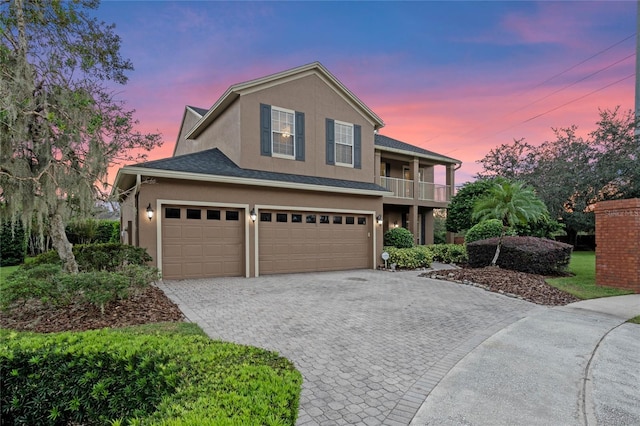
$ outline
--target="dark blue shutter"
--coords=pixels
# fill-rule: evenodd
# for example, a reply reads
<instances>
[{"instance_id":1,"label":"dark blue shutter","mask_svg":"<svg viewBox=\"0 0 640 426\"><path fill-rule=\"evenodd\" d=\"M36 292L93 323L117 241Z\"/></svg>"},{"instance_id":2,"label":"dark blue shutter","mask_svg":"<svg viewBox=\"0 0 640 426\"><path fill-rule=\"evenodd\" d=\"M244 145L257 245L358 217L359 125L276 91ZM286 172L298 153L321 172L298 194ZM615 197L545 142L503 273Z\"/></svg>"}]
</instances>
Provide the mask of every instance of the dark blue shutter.
<instances>
[{"instance_id":1,"label":"dark blue shutter","mask_svg":"<svg viewBox=\"0 0 640 426\"><path fill-rule=\"evenodd\" d=\"M305 161L305 116L303 112L299 112L295 111L295 159L298 161Z\"/></svg>"},{"instance_id":2,"label":"dark blue shutter","mask_svg":"<svg viewBox=\"0 0 640 426\"><path fill-rule=\"evenodd\" d=\"M260 151L261 155L266 156L271 156L271 106L264 104L260 104Z\"/></svg>"},{"instance_id":3,"label":"dark blue shutter","mask_svg":"<svg viewBox=\"0 0 640 426\"><path fill-rule=\"evenodd\" d=\"M330 165L335 165L335 139L334 120L326 118L326 163Z\"/></svg>"},{"instance_id":4,"label":"dark blue shutter","mask_svg":"<svg viewBox=\"0 0 640 426\"><path fill-rule=\"evenodd\" d=\"M354 147L353 156L354 154L353 162L354 168L361 169L361 150L362 152L361 145L361 125L354 125Z\"/></svg>"}]
</instances>

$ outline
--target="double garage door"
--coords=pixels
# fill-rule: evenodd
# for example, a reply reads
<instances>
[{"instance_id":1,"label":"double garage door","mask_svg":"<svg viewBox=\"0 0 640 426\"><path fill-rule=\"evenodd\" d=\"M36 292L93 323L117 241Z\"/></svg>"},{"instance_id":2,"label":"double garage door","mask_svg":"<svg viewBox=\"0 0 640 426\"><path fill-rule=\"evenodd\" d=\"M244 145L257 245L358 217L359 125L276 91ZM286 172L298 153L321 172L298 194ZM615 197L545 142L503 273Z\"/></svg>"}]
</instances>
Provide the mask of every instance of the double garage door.
<instances>
[{"instance_id":1,"label":"double garage door","mask_svg":"<svg viewBox=\"0 0 640 426\"><path fill-rule=\"evenodd\" d=\"M373 226L370 216L354 214L306 211L260 210L256 222L259 274L269 274L326 271L371 268L373 247L372 238ZM245 276L246 265L245 232L246 212L242 209L188 206L162 206L162 271L164 279L183 279L208 277Z\"/></svg>"},{"instance_id":2,"label":"double garage door","mask_svg":"<svg viewBox=\"0 0 640 426\"><path fill-rule=\"evenodd\" d=\"M339 213L313 212L261 211L258 218L259 274L267 274L324 271L372 268L372 225L368 216Z\"/></svg>"}]
</instances>

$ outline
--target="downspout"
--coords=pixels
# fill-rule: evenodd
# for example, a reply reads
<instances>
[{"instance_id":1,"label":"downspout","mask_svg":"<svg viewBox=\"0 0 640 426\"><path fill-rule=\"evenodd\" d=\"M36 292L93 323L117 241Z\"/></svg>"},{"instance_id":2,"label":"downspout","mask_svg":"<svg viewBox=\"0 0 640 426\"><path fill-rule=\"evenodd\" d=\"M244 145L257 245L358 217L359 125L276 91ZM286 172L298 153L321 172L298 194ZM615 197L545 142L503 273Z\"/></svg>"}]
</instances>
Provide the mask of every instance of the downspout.
<instances>
[{"instance_id":1,"label":"downspout","mask_svg":"<svg viewBox=\"0 0 640 426\"><path fill-rule=\"evenodd\" d=\"M134 193L134 200L135 222L135 246L139 248L139 193L141 182L141 178L140 174L136 174L136 183Z\"/></svg>"}]
</instances>

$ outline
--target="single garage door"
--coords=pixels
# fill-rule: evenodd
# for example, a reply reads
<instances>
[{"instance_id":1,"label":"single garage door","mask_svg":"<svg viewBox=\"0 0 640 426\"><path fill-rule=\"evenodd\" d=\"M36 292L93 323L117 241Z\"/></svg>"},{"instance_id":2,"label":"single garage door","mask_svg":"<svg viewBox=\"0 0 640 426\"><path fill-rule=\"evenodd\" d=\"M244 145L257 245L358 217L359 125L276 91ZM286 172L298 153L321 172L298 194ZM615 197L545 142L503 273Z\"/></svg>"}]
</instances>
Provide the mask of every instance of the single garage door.
<instances>
[{"instance_id":1,"label":"single garage door","mask_svg":"<svg viewBox=\"0 0 640 426\"><path fill-rule=\"evenodd\" d=\"M372 224L369 216L355 214L316 212L261 211L259 219L259 274L268 274L361 269L372 268Z\"/></svg>"},{"instance_id":2,"label":"single garage door","mask_svg":"<svg viewBox=\"0 0 640 426\"><path fill-rule=\"evenodd\" d=\"M178 279L231 276L244 276L244 215L242 210L221 208L186 206L162 206L162 274L164 279Z\"/></svg>"}]
</instances>

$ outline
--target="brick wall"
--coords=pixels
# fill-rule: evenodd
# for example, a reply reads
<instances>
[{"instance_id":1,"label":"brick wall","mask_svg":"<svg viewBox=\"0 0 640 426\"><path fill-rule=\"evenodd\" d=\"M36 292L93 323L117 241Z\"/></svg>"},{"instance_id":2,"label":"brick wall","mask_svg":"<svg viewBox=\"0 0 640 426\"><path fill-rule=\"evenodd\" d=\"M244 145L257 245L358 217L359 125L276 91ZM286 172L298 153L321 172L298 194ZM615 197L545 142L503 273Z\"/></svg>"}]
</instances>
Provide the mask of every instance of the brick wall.
<instances>
[{"instance_id":1,"label":"brick wall","mask_svg":"<svg viewBox=\"0 0 640 426\"><path fill-rule=\"evenodd\" d=\"M596 281L597 285L630 289L636 293L640 293L640 198L632 199L607 201L597 203L595 210L596 246Z\"/></svg>"}]
</instances>

